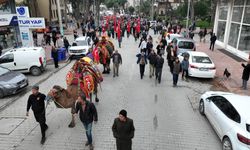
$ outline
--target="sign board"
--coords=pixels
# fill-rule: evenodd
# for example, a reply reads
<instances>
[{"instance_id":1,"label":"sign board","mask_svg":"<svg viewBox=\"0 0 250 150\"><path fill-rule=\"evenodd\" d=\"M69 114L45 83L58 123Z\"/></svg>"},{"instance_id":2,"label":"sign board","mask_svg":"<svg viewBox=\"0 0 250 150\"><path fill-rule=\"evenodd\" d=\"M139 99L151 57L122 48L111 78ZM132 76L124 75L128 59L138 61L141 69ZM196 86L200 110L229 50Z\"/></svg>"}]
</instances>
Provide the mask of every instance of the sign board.
<instances>
[{"instance_id":1,"label":"sign board","mask_svg":"<svg viewBox=\"0 0 250 150\"><path fill-rule=\"evenodd\" d=\"M23 47L28 47L33 45L33 42L32 31L27 28L21 28L20 30L20 34Z\"/></svg>"},{"instance_id":2,"label":"sign board","mask_svg":"<svg viewBox=\"0 0 250 150\"><path fill-rule=\"evenodd\" d=\"M44 18L18 18L18 23L20 28L28 28L32 29L33 27L33 29L40 28L45 28L45 22Z\"/></svg>"},{"instance_id":3,"label":"sign board","mask_svg":"<svg viewBox=\"0 0 250 150\"><path fill-rule=\"evenodd\" d=\"M16 7L16 11L18 19L19 18L29 18L30 17L29 12L29 11L28 7L20 6L21 7Z\"/></svg>"},{"instance_id":4,"label":"sign board","mask_svg":"<svg viewBox=\"0 0 250 150\"><path fill-rule=\"evenodd\" d=\"M0 15L0 26L10 26L8 25L13 26L17 26L18 24L17 18L16 14L7 14L3 15Z\"/></svg>"}]
</instances>

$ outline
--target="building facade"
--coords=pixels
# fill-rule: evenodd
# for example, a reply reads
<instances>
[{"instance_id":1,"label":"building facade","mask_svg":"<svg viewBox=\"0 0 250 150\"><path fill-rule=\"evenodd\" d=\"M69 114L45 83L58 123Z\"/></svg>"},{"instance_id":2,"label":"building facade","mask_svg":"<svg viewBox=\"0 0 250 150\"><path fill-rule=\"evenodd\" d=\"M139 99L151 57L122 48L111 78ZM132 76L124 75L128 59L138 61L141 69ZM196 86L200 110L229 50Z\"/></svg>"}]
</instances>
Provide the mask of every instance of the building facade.
<instances>
[{"instance_id":1,"label":"building facade","mask_svg":"<svg viewBox=\"0 0 250 150\"><path fill-rule=\"evenodd\" d=\"M217 2L217 3L215 19L214 28L214 32L217 36L217 40L216 44L236 55L246 60L247 60L249 55L250 49L250 0L221 0Z\"/></svg>"},{"instance_id":2,"label":"building facade","mask_svg":"<svg viewBox=\"0 0 250 150\"><path fill-rule=\"evenodd\" d=\"M15 5L15 1L13 0L0 0L0 45L5 49L11 48L20 44L20 36L19 32L17 19Z\"/></svg>"}]
</instances>

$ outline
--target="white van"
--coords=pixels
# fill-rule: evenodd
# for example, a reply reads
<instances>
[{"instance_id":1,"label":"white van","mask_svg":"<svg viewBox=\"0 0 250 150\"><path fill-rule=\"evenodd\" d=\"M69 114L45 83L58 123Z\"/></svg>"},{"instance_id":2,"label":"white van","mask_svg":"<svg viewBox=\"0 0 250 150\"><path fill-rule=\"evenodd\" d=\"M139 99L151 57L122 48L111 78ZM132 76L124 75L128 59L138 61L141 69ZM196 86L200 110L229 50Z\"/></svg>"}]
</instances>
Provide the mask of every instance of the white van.
<instances>
[{"instance_id":1,"label":"white van","mask_svg":"<svg viewBox=\"0 0 250 150\"><path fill-rule=\"evenodd\" d=\"M14 49L7 52L5 54L0 57L0 66L7 68L14 71L18 71L23 73L30 72L32 75L37 76L39 75L45 70L46 66L46 59L45 50L41 47L24 47L22 48Z\"/></svg>"}]
</instances>

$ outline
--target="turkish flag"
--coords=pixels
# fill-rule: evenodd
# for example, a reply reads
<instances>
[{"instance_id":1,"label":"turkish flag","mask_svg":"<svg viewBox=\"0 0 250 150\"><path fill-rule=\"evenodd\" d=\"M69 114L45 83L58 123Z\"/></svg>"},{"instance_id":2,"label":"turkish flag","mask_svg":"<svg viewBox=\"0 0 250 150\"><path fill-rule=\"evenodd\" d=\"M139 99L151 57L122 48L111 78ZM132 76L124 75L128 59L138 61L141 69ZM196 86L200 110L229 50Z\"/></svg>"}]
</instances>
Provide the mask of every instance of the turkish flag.
<instances>
[{"instance_id":1,"label":"turkish flag","mask_svg":"<svg viewBox=\"0 0 250 150\"><path fill-rule=\"evenodd\" d=\"M117 34L118 39L120 39L121 35L121 34L120 21L121 20L119 20L117 28L117 32L116 30Z\"/></svg>"},{"instance_id":2,"label":"turkish flag","mask_svg":"<svg viewBox=\"0 0 250 150\"><path fill-rule=\"evenodd\" d=\"M116 16L114 16L114 28L116 31L116 25L117 27L116 20Z\"/></svg>"},{"instance_id":3,"label":"turkish flag","mask_svg":"<svg viewBox=\"0 0 250 150\"><path fill-rule=\"evenodd\" d=\"M99 64L100 59L98 50L97 46L93 49L92 54L94 58L94 62L98 64Z\"/></svg>"}]
</instances>

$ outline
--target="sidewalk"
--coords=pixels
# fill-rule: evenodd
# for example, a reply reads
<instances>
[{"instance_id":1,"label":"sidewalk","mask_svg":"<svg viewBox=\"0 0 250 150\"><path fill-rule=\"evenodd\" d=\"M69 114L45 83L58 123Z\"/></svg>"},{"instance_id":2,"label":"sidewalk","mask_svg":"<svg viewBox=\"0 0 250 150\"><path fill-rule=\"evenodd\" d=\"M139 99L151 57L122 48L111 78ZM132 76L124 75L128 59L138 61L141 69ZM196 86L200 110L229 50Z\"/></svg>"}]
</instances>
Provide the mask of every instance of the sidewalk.
<instances>
[{"instance_id":1,"label":"sidewalk","mask_svg":"<svg viewBox=\"0 0 250 150\"><path fill-rule=\"evenodd\" d=\"M197 51L205 52L206 54L210 56L213 62L215 63L216 67L216 73L215 84L218 84L216 85L221 86L227 89L227 91L238 94L249 95L250 95L249 89L247 90L243 90L241 89L242 83L242 79L241 79L243 68L241 65L241 63L247 63L243 61L241 62L239 62L230 57L225 54L224 54L218 50L220 47L216 45L214 51L209 50L210 43L209 36L208 34L207 37L206 43L200 42L199 43L199 39L198 35L195 35L194 40L196 41ZM226 67L231 74L231 75L229 78L223 77L223 74ZM248 87L250 87L250 83L248 81Z\"/></svg>"}]
</instances>

